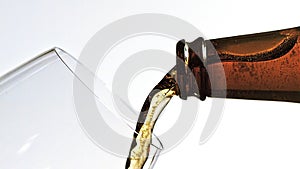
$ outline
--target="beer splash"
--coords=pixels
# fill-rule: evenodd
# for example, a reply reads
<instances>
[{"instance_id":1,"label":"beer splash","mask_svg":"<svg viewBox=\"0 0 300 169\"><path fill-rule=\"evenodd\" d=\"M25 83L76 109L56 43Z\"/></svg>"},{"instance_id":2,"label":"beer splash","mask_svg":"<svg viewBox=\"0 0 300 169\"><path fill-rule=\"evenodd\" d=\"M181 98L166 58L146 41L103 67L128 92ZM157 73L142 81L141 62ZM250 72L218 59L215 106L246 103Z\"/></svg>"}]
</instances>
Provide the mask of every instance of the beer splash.
<instances>
[{"instance_id":1,"label":"beer splash","mask_svg":"<svg viewBox=\"0 0 300 169\"><path fill-rule=\"evenodd\" d=\"M144 103L139 116L130 150L129 155L127 159L125 169L142 169L147 160L149 155L151 142L152 138L152 133L156 122L159 116L165 107L169 102L173 96L178 95L178 88L177 84L175 80L176 70L172 69L169 73L167 73L161 81L152 89Z\"/></svg>"}]
</instances>

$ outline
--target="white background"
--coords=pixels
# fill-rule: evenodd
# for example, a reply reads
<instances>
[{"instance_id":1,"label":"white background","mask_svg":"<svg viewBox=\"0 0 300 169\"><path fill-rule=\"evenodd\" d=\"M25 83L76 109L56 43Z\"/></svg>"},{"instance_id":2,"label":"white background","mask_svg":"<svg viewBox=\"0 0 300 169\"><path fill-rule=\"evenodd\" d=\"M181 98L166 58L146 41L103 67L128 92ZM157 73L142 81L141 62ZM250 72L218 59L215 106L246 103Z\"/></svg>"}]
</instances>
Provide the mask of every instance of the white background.
<instances>
[{"instance_id":1,"label":"white background","mask_svg":"<svg viewBox=\"0 0 300 169\"><path fill-rule=\"evenodd\" d=\"M106 25L123 17L141 13L159 13L172 15L187 21L197 27L208 38L216 38L288 28L300 26L298 1L264 1L260 0L244 1L237 0L225 1L218 0L202 1L198 0L190 1L168 0L160 1L156 0L148 1L135 0L125 1L118 0L104 1L82 1L78 0L64 1L49 0L45 1L15 1L1 0L0 5L0 47L0 75L44 51L56 46L63 48L74 56L79 57L81 51L88 40L99 30ZM300 118L299 105L292 103L234 100L227 99L224 111L224 115L219 127L214 136L205 145L198 145L200 135L197 130L193 131L189 137L171 153L162 156L157 163L158 168L174 167L183 168L189 167L216 168L299 168L300 143ZM140 95L136 100L143 100L145 96ZM186 147L194 147L193 151ZM160 74L154 78L159 79Z\"/></svg>"}]
</instances>

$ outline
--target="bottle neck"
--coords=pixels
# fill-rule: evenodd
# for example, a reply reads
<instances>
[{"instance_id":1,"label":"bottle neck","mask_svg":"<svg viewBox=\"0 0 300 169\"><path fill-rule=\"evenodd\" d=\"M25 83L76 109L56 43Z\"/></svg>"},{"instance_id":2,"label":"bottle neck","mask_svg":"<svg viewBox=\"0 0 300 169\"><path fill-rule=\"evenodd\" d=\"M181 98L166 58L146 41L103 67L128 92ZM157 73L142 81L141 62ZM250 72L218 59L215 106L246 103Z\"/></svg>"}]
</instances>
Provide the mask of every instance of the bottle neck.
<instances>
[{"instance_id":1,"label":"bottle neck","mask_svg":"<svg viewBox=\"0 0 300 169\"><path fill-rule=\"evenodd\" d=\"M190 96L195 96L204 101L206 97L225 97L247 99L276 100L300 102L300 37L300 28L292 28L283 30L247 35L203 41L203 38L199 38L189 44L183 40L179 41L176 48L177 60L176 58L177 81L180 91L179 98L186 99Z\"/></svg>"}]
</instances>

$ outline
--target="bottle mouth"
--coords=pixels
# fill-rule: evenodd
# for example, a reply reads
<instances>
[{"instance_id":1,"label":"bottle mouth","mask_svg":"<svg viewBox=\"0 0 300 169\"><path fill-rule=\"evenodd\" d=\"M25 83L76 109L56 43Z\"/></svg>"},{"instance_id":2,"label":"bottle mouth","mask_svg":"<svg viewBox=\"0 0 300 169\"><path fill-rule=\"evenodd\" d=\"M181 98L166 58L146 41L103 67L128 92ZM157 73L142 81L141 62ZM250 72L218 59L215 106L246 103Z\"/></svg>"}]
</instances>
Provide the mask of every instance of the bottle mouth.
<instances>
[{"instance_id":1,"label":"bottle mouth","mask_svg":"<svg viewBox=\"0 0 300 169\"><path fill-rule=\"evenodd\" d=\"M194 41L190 43L185 42L185 40L182 40L177 43L176 50L176 55L177 55L176 59L177 81L179 88L180 93L179 94L179 98L186 100L188 96L193 96L205 101L206 97L210 95L210 90L208 74L206 70L206 53L205 42L203 38L199 38Z\"/></svg>"}]
</instances>

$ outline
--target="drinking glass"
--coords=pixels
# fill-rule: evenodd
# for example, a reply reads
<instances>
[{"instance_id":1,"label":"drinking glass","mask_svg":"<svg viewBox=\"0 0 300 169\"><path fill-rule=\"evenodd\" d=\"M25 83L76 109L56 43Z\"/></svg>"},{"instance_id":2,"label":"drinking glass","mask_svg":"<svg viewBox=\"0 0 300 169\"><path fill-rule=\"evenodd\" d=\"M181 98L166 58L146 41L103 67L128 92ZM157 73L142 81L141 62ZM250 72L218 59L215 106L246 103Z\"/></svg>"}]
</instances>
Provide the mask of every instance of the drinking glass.
<instances>
[{"instance_id":1,"label":"drinking glass","mask_svg":"<svg viewBox=\"0 0 300 169\"><path fill-rule=\"evenodd\" d=\"M134 131L132 126L122 119L114 109L110 91L100 79L86 67L73 57L61 49L54 48L36 57L6 74L0 78L0 161L0 168L11 169L60 169L64 168L81 169L98 169L103 168L110 169L125 168L126 159L129 151ZM153 168L154 165L163 147L158 138L153 134L149 156L144 168ZM97 109L89 107L91 101ZM125 104L124 109L128 108ZM92 79L92 83L88 81Z\"/></svg>"}]
</instances>

